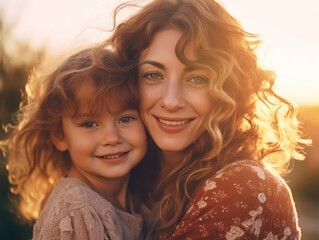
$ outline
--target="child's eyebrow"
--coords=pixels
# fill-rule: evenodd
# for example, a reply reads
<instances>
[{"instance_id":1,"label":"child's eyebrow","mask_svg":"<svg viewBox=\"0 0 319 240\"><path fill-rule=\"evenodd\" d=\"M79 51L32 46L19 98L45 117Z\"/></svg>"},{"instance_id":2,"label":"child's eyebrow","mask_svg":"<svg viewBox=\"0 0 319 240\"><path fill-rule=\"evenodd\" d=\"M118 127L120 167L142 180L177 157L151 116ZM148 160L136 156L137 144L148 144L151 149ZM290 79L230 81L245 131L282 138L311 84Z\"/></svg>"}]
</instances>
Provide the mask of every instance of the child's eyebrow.
<instances>
[{"instance_id":1,"label":"child's eyebrow","mask_svg":"<svg viewBox=\"0 0 319 240\"><path fill-rule=\"evenodd\" d=\"M87 112L83 113L78 113L74 114L71 116L73 119L80 118L97 117L99 114L97 113Z\"/></svg>"}]
</instances>

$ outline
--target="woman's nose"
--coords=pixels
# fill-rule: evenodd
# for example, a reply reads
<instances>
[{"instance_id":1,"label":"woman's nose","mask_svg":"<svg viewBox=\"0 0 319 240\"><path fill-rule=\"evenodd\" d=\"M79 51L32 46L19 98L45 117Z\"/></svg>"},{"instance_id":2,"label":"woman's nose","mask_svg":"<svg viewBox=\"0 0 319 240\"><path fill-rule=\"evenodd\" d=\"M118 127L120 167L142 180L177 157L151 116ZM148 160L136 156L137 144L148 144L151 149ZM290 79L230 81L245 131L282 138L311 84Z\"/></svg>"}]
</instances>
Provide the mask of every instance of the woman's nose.
<instances>
[{"instance_id":1,"label":"woman's nose","mask_svg":"<svg viewBox=\"0 0 319 240\"><path fill-rule=\"evenodd\" d=\"M183 89L180 83L176 81L170 81L163 90L161 103L161 107L162 107L170 111L174 111L179 109L185 107L185 98L184 94Z\"/></svg>"}]
</instances>

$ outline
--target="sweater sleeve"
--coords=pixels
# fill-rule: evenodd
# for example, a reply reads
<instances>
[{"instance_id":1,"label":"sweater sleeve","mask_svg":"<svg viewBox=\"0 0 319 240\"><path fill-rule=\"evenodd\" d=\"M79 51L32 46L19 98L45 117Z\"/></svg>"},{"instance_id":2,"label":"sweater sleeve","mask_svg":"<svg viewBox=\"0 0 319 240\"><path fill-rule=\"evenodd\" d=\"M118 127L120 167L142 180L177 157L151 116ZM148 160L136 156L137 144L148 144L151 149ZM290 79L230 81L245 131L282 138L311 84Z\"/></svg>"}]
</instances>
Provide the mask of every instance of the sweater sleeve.
<instances>
[{"instance_id":1,"label":"sweater sleeve","mask_svg":"<svg viewBox=\"0 0 319 240\"><path fill-rule=\"evenodd\" d=\"M33 240L82 240L127 239L124 235L122 223L119 213L112 204L93 191L86 185L76 179L70 179L66 178L59 181L53 190L48 200L34 226L33 233Z\"/></svg>"},{"instance_id":2,"label":"sweater sleeve","mask_svg":"<svg viewBox=\"0 0 319 240\"><path fill-rule=\"evenodd\" d=\"M86 239L90 240L97 239L104 240L104 231L103 225L97 214L91 209L87 208L83 208L72 212L61 220L59 224L60 239L63 240L82 239Z\"/></svg>"},{"instance_id":3,"label":"sweater sleeve","mask_svg":"<svg viewBox=\"0 0 319 240\"><path fill-rule=\"evenodd\" d=\"M105 213L105 218L101 219L99 215L93 208L89 207L84 207L75 210L71 212L67 215L62 218L56 225L46 226L46 231L41 230L41 236L37 239L48 239L71 240L94 240L117 239L122 239L119 229L115 228L117 224L113 222L114 220L112 217ZM52 236L53 231L58 235ZM57 229L51 229L53 228L59 228Z\"/></svg>"},{"instance_id":4,"label":"sweater sleeve","mask_svg":"<svg viewBox=\"0 0 319 240\"><path fill-rule=\"evenodd\" d=\"M186 213L173 232L161 234L161 238L170 240L181 239L195 240L196 239L224 239L228 240L239 239L300 239L300 230L298 226L296 211L290 190L283 180L279 176L268 171L262 166L250 161L243 161L229 165L212 177L208 179L196 190L192 196L192 200Z\"/></svg>"}]
</instances>

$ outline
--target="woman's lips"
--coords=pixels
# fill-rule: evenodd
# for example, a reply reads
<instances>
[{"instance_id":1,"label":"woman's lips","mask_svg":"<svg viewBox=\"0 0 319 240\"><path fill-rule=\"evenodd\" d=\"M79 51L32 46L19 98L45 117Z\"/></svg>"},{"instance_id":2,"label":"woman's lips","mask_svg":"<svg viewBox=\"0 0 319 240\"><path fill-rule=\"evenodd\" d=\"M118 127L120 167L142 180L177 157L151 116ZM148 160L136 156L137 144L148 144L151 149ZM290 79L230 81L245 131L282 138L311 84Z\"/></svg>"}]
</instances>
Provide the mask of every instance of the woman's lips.
<instances>
[{"instance_id":1,"label":"woman's lips","mask_svg":"<svg viewBox=\"0 0 319 240\"><path fill-rule=\"evenodd\" d=\"M165 118L155 117L158 123L158 126L163 130L167 132L174 133L176 133L182 131L187 127L190 122L194 120L194 119L189 118L187 119L169 119Z\"/></svg>"},{"instance_id":2,"label":"woman's lips","mask_svg":"<svg viewBox=\"0 0 319 240\"><path fill-rule=\"evenodd\" d=\"M159 122L160 122L166 125L173 126L178 126L183 125L191 121L192 120L173 120L175 121L166 120L158 118Z\"/></svg>"}]
</instances>

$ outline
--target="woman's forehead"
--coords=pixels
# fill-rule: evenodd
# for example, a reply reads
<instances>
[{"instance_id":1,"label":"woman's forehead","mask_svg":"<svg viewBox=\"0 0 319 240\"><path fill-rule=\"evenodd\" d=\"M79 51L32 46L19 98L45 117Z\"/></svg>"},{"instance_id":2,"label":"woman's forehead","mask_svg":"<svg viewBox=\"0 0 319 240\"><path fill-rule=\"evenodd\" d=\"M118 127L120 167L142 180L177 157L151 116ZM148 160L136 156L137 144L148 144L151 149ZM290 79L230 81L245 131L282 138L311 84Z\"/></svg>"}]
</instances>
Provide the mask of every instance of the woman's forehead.
<instances>
[{"instance_id":1,"label":"woman's forehead","mask_svg":"<svg viewBox=\"0 0 319 240\"><path fill-rule=\"evenodd\" d=\"M176 46L183 34L181 31L175 28L167 28L169 29L165 29L161 30L154 35L150 44L149 47L144 50L141 55L140 59L140 63L148 57L153 58L163 59L166 57L166 53L169 52L176 52ZM183 53L187 59L192 60L196 60L196 56L193 44L192 45L190 41L189 45L188 43L183 50Z\"/></svg>"}]
</instances>

